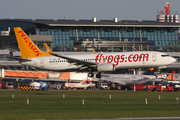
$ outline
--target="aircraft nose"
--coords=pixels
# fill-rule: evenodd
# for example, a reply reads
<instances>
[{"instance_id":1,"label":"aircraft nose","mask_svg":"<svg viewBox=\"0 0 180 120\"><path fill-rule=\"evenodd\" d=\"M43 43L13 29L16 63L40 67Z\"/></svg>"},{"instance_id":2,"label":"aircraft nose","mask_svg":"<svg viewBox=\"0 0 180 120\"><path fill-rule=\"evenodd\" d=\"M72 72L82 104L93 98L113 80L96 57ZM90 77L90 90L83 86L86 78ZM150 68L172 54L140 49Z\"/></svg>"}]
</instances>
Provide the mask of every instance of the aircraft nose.
<instances>
[{"instance_id":1,"label":"aircraft nose","mask_svg":"<svg viewBox=\"0 0 180 120\"><path fill-rule=\"evenodd\" d=\"M176 59L172 57L171 58L172 63L176 62Z\"/></svg>"}]
</instances>

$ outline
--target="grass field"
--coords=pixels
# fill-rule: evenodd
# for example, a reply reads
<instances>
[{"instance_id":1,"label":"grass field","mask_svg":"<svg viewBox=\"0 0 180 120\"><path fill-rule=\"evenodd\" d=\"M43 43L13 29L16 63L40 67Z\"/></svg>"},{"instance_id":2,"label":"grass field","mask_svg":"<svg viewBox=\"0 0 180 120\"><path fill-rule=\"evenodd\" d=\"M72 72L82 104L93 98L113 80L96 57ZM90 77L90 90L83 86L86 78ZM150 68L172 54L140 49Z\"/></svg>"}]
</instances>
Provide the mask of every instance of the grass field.
<instances>
[{"instance_id":1,"label":"grass field","mask_svg":"<svg viewBox=\"0 0 180 120\"><path fill-rule=\"evenodd\" d=\"M122 91L0 91L0 114L1 120L12 119L12 120L21 119L72 119L105 118L115 118L136 117L175 117L180 116L180 103L177 103L176 98L180 98L180 92L144 92ZM27 104L27 99L29 99L29 104ZM14 98L12 98L12 94L14 94ZM147 103L146 105L145 99L147 99ZM160 94L160 100L158 99ZM63 93L64 95L65 98L63 98ZM83 103L83 98L84 100L84 106Z\"/></svg>"}]
</instances>

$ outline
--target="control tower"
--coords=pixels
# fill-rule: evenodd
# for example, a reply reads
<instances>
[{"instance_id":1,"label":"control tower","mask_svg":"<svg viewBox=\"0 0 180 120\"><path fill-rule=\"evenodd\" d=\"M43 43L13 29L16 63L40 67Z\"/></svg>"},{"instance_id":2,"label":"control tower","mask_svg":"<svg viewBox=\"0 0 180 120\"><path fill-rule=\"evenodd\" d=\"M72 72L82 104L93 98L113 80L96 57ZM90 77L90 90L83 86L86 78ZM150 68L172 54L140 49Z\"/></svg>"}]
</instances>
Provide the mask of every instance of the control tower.
<instances>
[{"instance_id":1,"label":"control tower","mask_svg":"<svg viewBox=\"0 0 180 120\"><path fill-rule=\"evenodd\" d=\"M178 23L178 15L170 15L170 3L168 2L166 2L166 6L163 8L165 8L165 12L161 11L161 15L157 15L157 21L162 22L171 22Z\"/></svg>"}]
</instances>

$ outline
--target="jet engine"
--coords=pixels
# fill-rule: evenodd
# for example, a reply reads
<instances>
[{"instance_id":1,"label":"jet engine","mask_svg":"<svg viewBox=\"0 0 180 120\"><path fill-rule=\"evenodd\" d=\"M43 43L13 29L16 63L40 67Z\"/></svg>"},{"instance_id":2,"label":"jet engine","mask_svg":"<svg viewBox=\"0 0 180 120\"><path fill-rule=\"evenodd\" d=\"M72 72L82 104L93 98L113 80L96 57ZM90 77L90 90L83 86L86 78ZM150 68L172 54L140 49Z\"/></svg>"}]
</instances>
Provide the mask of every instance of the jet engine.
<instances>
[{"instance_id":1,"label":"jet engine","mask_svg":"<svg viewBox=\"0 0 180 120\"><path fill-rule=\"evenodd\" d=\"M103 64L99 64L97 67L97 71L100 72L113 71L115 71L115 65L111 63L101 63Z\"/></svg>"}]
</instances>

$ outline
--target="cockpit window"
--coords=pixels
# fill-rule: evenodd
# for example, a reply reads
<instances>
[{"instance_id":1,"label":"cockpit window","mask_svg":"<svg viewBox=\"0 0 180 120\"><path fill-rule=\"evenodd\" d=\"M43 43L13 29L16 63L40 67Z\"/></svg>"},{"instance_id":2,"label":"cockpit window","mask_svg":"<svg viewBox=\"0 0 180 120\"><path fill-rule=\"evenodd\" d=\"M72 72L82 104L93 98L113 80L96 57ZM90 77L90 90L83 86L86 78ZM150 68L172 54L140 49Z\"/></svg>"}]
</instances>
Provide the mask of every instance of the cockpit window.
<instances>
[{"instance_id":1,"label":"cockpit window","mask_svg":"<svg viewBox=\"0 0 180 120\"><path fill-rule=\"evenodd\" d=\"M168 57L170 55L160 55L163 57Z\"/></svg>"}]
</instances>

